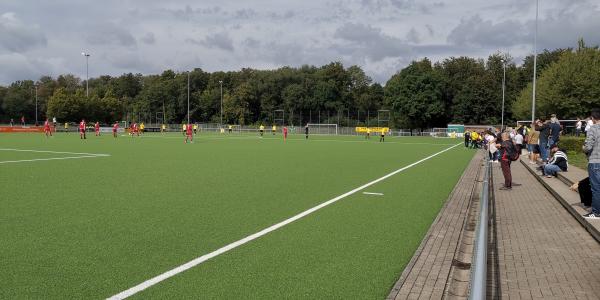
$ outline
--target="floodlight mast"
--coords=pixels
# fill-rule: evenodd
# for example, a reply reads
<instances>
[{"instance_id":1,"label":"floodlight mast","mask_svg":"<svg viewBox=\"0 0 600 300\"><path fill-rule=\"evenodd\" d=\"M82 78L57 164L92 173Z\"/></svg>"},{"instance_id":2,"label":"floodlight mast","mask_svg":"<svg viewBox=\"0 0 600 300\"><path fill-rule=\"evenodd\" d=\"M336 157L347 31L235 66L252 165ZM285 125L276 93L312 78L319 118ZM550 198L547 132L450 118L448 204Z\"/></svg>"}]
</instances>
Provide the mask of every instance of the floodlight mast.
<instances>
[{"instance_id":1,"label":"floodlight mast","mask_svg":"<svg viewBox=\"0 0 600 300\"><path fill-rule=\"evenodd\" d=\"M501 131L504 131L504 121L505 101L505 91L506 71L506 61L507 60L503 59L501 61L503 64L503 72L502 91L502 106L501 125Z\"/></svg>"},{"instance_id":2,"label":"floodlight mast","mask_svg":"<svg viewBox=\"0 0 600 300\"><path fill-rule=\"evenodd\" d=\"M536 17L535 24L534 45L534 59L533 74L532 95L532 113L531 118L532 123L536 122L535 121L535 114L536 92L536 88L537 66L537 44L538 22L539 0L536 0Z\"/></svg>"},{"instance_id":3,"label":"floodlight mast","mask_svg":"<svg viewBox=\"0 0 600 300\"><path fill-rule=\"evenodd\" d=\"M222 128L223 124L223 81L221 80L219 80L220 88L220 102L221 106L220 115L220 125Z\"/></svg>"},{"instance_id":4,"label":"floodlight mast","mask_svg":"<svg viewBox=\"0 0 600 300\"><path fill-rule=\"evenodd\" d=\"M86 59L86 98L89 98L89 61L88 61L90 56L92 56L89 53L83 52L80 54L83 55Z\"/></svg>"}]
</instances>

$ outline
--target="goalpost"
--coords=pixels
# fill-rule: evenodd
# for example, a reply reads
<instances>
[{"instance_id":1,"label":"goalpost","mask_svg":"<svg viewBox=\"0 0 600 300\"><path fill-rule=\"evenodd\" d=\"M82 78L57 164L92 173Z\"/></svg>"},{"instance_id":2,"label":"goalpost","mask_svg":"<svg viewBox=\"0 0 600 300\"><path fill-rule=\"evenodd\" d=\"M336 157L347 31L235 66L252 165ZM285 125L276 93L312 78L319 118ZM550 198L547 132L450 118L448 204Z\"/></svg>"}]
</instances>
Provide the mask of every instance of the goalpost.
<instances>
[{"instance_id":1,"label":"goalpost","mask_svg":"<svg viewBox=\"0 0 600 300\"><path fill-rule=\"evenodd\" d=\"M338 135L338 124L314 124L308 123L309 130L309 134L324 135Z\"/></svg>"}]
</instances>

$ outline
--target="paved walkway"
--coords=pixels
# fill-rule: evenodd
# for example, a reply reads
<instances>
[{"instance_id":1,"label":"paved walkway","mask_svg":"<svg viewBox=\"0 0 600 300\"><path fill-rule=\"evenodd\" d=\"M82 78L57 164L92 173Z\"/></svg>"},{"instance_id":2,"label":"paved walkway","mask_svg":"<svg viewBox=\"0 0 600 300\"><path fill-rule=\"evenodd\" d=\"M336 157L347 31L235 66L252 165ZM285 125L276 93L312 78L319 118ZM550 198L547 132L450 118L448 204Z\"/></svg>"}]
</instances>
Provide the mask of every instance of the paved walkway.
<instances>
[{"instance_id":1,"label":"paved walkway","mask_svg":"<svg viewBox=\"0 0 600 300\"><path fill-rule=\"evenodd\" d=\"M420 247L396 284L390 293L387 299L442 299L452 266L452 262L458 247L461 234L469 206L469 202L476 182L477 173L482 163L482 156L478 152L470 163L425 237Z\"/></svg>"},{"instance_id":2,"label":"paved walkway","mask_svg":"<svg viewBox=\"0 0 600 300\"><path fill-rule=\"evenodd\" d=\"M498 257L499 293L503 299L600 299L600 245L518 161L512 164L513 181L523 184L510 191L498 191L503 182L502 174L498 165L494 165L493 174L496 216Z\"/></svg>"}]
</instances>

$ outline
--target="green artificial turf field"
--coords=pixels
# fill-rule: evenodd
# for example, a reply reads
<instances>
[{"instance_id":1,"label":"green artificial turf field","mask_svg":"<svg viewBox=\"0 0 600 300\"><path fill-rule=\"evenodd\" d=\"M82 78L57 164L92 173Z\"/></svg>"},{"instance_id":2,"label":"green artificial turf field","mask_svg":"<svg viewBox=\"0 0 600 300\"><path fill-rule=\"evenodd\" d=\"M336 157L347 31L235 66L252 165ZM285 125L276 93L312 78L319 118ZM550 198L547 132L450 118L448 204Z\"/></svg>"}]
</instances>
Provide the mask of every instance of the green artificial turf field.
<instances>
[{"instance_id":1,"label":"green artificial turf field","mask_svg":"<svg viewBox=\"0 0 600 300\"><path fill-rule=\"evenodd\" d=\"M362 137L313 136L307 142L303 136L291 136L285 144L279 136L200 134L193 144L184 144L181 134L151 134L138 138L89 135L84 142L73 132L46 139L40 134L0 134L0 148L53 152L0 150L0 298L61 299L69 298L100 299L110 297L153 277L250 235L392 172L457 144L460 140L424 138L389 138L380 144L376 136L367 141ZM301 298L317 299L329 298L380 299L385 297L412 256L474 152L458 146L344 198L305 217L220 255L138 293L131 298L241 298L246 299ZM367 195L362 192L380 193L384 195Z\"/></svg>"}]
</instances>

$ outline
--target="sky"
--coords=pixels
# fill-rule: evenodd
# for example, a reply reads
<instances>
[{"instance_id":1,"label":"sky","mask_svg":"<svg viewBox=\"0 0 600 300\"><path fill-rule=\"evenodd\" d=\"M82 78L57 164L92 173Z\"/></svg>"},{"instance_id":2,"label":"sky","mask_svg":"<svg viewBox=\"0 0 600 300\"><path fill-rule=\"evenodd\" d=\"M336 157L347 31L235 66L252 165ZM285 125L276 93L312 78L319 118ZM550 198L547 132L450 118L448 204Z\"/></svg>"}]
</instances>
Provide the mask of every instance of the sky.
<instances>
[{"instance_id":1,"label":"sky","mask_svg":"<svg viewBox=\"0 0 600 300\"><path fill-rule=\"evenodd\" d=\"M158 74L167 69L182 71L199 68L209 72L237 70L244 68L271 69L283 66L322 65L339 60L346 66L358 65L377 82L383 83L412 61L427 57L436 62L452 56L467 56L484 58L493 53L508 52L518 65L526 55L532 54L535 24L535 0L305 0L301 1L249 0L194 1L116 0L91 1L79 0L0 0L0 86L17 80L36 79L44 75L56 76L69 73L86 79L86 63L82 51L89 53L89 77L104 75L116 76L126 73ZM600 45L600 0L539 0L538 49L574 47L582 36L588 45Z\"/></svg>"}]
</instances>

